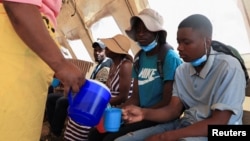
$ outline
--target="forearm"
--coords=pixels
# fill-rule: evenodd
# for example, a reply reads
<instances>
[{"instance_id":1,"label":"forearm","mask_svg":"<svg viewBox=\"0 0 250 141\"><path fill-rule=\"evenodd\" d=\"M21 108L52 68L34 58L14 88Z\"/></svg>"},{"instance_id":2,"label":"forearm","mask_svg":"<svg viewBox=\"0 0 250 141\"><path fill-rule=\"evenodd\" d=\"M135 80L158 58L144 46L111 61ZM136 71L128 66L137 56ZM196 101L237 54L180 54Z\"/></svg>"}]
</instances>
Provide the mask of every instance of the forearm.
<instances>
[{"instance_id":1,"label":"forearm","mask_svg":"<svg viewBox=\"0 0 250 141\"><path fill-rule=\"evenodd\" d=\"M155 108L153 109L163 107L167 105L168 104L165 100L161 100L161 101L149 108Z\"/></svg>"},{"instance_id":2,"label":"forearm","mask_svg":"<svg viewBox=\"0 0 250 141\"><path fill-rule=\"evenodd\" d=\"M110 103L110 104L115 106L118 105L119 105L125 102L127 98L128 97L121 96L117 95L119 96L113 97L111 98Z\"/></svg>"},{"instance_id":3,"label":"forearm","mask_svg":"<svg viewBox=\"0 0 250 141\"><path fill-rule=\"evenodd\" d=\"M142 109L143 117L144 119L158 122L162 122L171 121L171 120L179 118L183 111L183 106L180 100L176 97L172 97L171 102L167 105L163 107L154 109L153 108L149 109L150 108L144 108Z\"/></svg>"},{"instance_id":4,"label":"forearm","mask_svg":"<svg viewBox=\"0 0 250 141\"><path fill-rule=\"evenodd\" d=\"M127 101L120 106L123 107L124 107L128 105L134 105L139 106L139 101L135 98L132 96L127 100L125 100Z\"/></svg>"},{"instance_id":5,"label":"forearm","mask_svg":"<svg viewBox=\"0 0 250 141\"><path fill-rule=\"evenodd\" d=\"M133 91L130 98L123 104L125 106L130 105L134 105L139 106L140 105L139 96L138 80L134 78L133 85Z\"/></svg>"},{"instance_id":6,"label":"forearm","mask_svg":"<svg viewBox=\"0 0 250 141\"><path fill-rule=\"evenodd\" d=\"M143 118L145 120L147 120L157 122L164 122L172 120L178 118L176 117L180 117L179 116L173 113L171 112L173 111L168 111L167 108L163 107L161 108L156 109L146 108L142 108Z\"/></svg>"},{"instance_id":7,"label":"forearm","mask_svg":"<svg viewBox=\"0 0 250 141\"><path fill-rule=\"evenodd\" d=\"M16 32L19 36L30 49L31 49L49 65L54 71L59 70L61 65L65 60L58 47L54 40L51 37L45 26L40 13L37 7L33 5L27 4L23 4L12 2L3 2L5 8L7 12L9 18Z\"/></svg>"}]
</instances>

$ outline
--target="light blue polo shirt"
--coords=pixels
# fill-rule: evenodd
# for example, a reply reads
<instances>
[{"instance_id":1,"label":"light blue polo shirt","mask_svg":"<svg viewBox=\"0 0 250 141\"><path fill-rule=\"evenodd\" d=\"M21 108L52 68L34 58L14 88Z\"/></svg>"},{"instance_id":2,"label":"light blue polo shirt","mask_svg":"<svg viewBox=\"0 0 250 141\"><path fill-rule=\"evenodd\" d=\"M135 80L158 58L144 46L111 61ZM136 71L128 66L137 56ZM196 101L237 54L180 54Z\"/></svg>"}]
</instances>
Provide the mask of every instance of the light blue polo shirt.
<instances>
[{"instance_id":1,"label":"light blue polo shirt","mask_svg":"<svg viewBox=\"0 0 250 141\"><path fill-rule=\"evenodd\" d=\"M233 114L228 124L242 124L243 108L243 104L245 96L245 89L246 83L244 73L239 62L234 57L215 51L211 47L211 52L206 64L198 75L195 70L190 63L184 63L176 69L176 73L173 90L173 96L179 97L183 103L186 109L184 118L186 118L190 123L202 120L209 117L211 114L212 110L227 110L232 111Z\"/></svg>"}]
</instances>

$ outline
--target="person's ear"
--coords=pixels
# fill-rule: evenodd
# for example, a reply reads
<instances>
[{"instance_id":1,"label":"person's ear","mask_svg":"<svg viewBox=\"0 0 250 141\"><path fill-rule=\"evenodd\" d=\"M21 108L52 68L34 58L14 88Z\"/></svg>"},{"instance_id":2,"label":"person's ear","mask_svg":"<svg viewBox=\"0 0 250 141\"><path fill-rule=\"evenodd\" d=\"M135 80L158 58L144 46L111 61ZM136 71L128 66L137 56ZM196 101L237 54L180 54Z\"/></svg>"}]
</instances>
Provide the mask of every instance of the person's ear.
<instances>
[{"instance_id":1,"label":"person's ear","mask_svg":"<svg viewBox=\"0 0 250 141\"><path fill-rule=\"evenodd\" d=\"M204 37L204 43L207 49L209 49L207 48L211 46L212 39L207 37Z\"/></svg>"}]
</instances>

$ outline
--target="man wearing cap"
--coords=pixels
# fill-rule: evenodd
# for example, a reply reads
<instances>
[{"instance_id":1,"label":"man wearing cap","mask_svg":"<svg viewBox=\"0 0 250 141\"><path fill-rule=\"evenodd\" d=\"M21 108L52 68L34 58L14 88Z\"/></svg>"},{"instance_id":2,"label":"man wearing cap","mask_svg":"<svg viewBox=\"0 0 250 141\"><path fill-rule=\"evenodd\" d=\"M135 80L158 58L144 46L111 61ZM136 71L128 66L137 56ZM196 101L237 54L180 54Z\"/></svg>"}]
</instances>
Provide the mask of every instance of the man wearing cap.
<instances>
[{"instance_id":1,"label":"man wearing cap","mask_svg":"<svg viewBox=\"0 0 250 141\"><path fill-rule=\"evenodd\" d=\"M169 49L164 58L163 70L164 74L162 79L157 69L157 62L158 54L162 51L164 46L169 46L166 42L166 38L167 32L163 28L163 19L161 15L152 9L144 9L136 16L131 17L130 22L131 26L126 31L127 35L136 42L137 42L142 51L139 57L139 67L138 72L133 65L132 72L132 78L134 79L133 86L133 92L131 96L122 106L123 107L130 105L136 105L140 107L155 108L162 107L168 104L171 98L172 94L172 89L174 78L176 68L181 64L181 60L177 53L173 50ZM122 126L118 132L112 133L108 133L103 139L103 141L112 141L116 138L136 130L153 126L157 124L157 122L147 121L149 120L145 120L131 124L126 124ZM89 141L96 141L100 139L90 139L89 137Z\"/></svg>"},{"instance_id":2,"label":"man wearing cap","mask_svg":"<svg viewBox=\"0 0 250 141\"><path fill-rule=\"evenodd\" d=\"M95 62L97 62L98 63L92 73L90 77L90 79L94 79L104 83L108 80L109 71L112 64L113 64L113 60L110 58L106 56L105 49L106 47L104 43L99 40L92 44L92 46L94 50L94 56ZM69 117L69 121L67 123L66 128L64 134L64 138L67 140L87 140L88 138L88 134L91 127L87 126L82 126L76 123L72 120ZM77 136L75 136L70 133L73 132L79 135Z\"/></svg>"},{"instance_id":3,"label":"man wearing cap","mask_svg":"<svg viewBox=\"0 0 250 141\"><path fill-rule=\"evenodd\" d=\"M109 71L109 69L113 62L110 58L106 56L105 51L105 47L106 47L103 42L99 41L97 41L93 43L92 46L94 50L94 58L97 63L98 63L94 70L93 71L90 77L90 79L95 79L104 83L106 83L108 77Z\"/></svg>"}]
</instances>

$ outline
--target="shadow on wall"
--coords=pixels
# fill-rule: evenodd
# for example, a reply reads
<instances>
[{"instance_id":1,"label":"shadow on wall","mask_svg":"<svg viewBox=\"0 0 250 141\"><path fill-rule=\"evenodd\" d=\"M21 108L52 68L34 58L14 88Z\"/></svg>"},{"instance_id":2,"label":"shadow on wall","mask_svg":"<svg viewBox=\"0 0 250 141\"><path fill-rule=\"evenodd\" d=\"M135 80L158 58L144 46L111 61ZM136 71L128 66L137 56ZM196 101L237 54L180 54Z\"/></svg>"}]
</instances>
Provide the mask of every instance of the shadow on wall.
<instances>
[{"instance_id":1,"label":"shadow on wall","mask_svg":"<svg viewBox=\"0 0 250 141\"><path fill-rule=\"evenodd\" d=\"M248 125L250 125L250 111L248 110L250 107L248 106L250 106L249 102L250 94L250 86L248 83L248 87L246 89L245 106L243 116L243 124Z\"/></svg>"},{"instance_id":2,"label":"shadow on wall","mask_svg":"<svg viewBox=\"0 0 250 141\"><path fill-rule=\"evenodd\" d=\"M249 97L250 97L250 85L249 83L248 86L246 89L246 96ZM249 82L250 83L250 79Z\"/></svg>"},{"instance_id":3,"label":"shadow on wall","mask_svg":"<svg viewBox=\"0 0 250 141\"><path fill-rule=\"evenodd\" d=\"M243 124L246 125L250 125L250 111L248 111L244 110L243 117Z\"/></svg>"}]
</instances>

